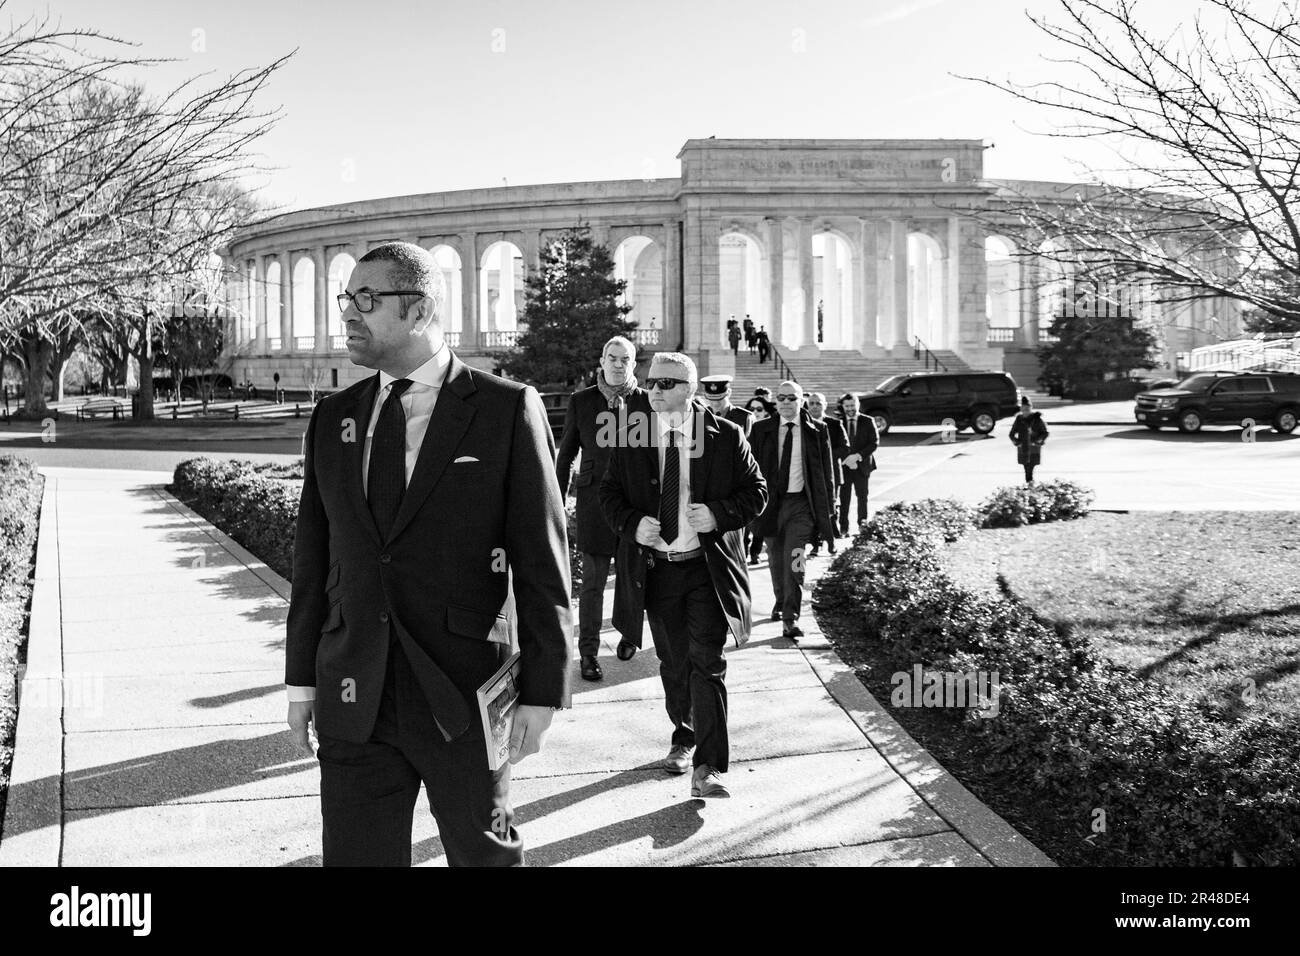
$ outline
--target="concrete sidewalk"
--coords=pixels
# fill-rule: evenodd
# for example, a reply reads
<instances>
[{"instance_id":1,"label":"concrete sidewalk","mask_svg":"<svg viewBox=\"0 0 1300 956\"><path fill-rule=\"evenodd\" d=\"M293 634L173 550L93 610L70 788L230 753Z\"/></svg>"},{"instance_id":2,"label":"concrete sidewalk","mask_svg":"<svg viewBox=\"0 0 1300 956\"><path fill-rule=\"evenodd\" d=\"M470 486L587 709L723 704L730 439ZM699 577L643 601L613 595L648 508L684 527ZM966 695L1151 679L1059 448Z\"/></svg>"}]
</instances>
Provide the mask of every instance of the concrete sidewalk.
<instances>
[{"instance_id":1,"label":"concrete sidewalk","mask_svg":"<svg viewBox=\"0 0 1300 956\"><path fill-rule=\"evenodd\" d=\"M292 748L284 725L283 644L287 582L161 489L164 474L50 468L47 473L30 644L0 865L315 865L319 864L319 772ZM733 799L707 802L689 797L689 777L671 777L654 766L667 750L669 731L652 648L625 664L613 657L616 634L606 630L602 683L583 682L574 667L574 708L557 716L542 753L516 767L512 796L531 865L1051 865L1048 859L950 777L870 697L824 641L809 611L801 623L809 634L798 648L781 637L779 623L761 623L745 649L728 648ZM436 866L446 862L423 797L416 813L414 860ZM757 615L773 604L767 569L752 574ZM809 562L813 577L829 562L825 557Z\"/></svg>"}]
</instances>

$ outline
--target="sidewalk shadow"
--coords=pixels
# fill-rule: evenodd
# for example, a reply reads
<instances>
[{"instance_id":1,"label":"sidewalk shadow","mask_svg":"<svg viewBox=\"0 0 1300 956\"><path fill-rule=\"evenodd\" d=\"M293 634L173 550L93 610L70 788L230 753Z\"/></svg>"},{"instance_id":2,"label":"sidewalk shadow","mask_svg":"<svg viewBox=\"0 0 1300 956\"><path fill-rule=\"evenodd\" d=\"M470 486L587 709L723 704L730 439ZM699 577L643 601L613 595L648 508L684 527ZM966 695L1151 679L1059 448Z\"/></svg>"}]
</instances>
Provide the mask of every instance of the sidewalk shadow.
<instances>
[{"instance_id":1,"label":"sidewalk shadow","mask_svg":"<svg viewBox=\"0 0 1300 956\"><path fill-rule=\"evenodd\" d=\"M162 805L230 788L315 769L315 761L298 752L287 729L253 738L220 740L66 772L61 780L55 776L17 784L9 792L9 808L60 788L68 801L75 796L78 806L65 805L64 812L100 816L135 807ZM6 829L6 837L30 829L21 818L10 814Z\"/></svg>"}]
</instances>

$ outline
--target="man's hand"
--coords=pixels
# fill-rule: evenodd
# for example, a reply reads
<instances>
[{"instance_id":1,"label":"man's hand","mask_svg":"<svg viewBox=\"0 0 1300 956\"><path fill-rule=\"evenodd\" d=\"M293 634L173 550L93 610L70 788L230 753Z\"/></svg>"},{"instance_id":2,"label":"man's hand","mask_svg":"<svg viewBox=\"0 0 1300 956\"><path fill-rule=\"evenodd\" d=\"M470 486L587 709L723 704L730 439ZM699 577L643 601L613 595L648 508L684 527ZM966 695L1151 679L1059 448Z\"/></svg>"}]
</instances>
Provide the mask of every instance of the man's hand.
<instances>
[{"instance_id":1,"label":"man's hand","mask_svg":"<svg viewBox=\"0 0 1300 956\"><path fill-rule=\"evenodd\" d=\"M710 532L716 530L718 525L711 510L706 504L692 503L687 506L687 519L692 529L698 533Z\"/></svg>"},{"instance_id":2,"label":"man's hand","mask_svg":"<svg viewBox=\"0 0 1300 956\"><path fill-rule=\"evenodd\" d=\"M854 453L847 456L843 461L844 466L850 468L857 468L862 459L862 455L859 453Z\"/></svg>"},{"instance_id":3,"label":"man's hand","mask_svg":"<svg viewBox=\"0 0 1300 956\"><path fill-rule=\"evenodd\" d=\"M645 546L654 547L663 545L659 535L660 529L660 524L658 520L648 516L642 518L638 525L635 536L637 543Z\"/></svg>"},{"instance_id":4,"label":"man's hand","mask_svg":"<svg viewBox=\"0 0 1300 956\"><path fill-rule=\"evenodd\" d=\"M310 701L289 702L288 709L287 721L292 733L295 743L304 754L309 757L315 757L316 751L311 739L315 735L314 720L314 700Z\"/></svg>"},{"instance_id":5,"label":"man's hand","mask_svg":"<svg viewBox=\"0 0 1300 956\"><path fill-rule=\"evenodd\" d=\"M519 704L515 712L510 747L510 764L515 764L532 754L539 752L544 734L552 723L553 711L549 707Z\"/></svg>"}]
</instances>

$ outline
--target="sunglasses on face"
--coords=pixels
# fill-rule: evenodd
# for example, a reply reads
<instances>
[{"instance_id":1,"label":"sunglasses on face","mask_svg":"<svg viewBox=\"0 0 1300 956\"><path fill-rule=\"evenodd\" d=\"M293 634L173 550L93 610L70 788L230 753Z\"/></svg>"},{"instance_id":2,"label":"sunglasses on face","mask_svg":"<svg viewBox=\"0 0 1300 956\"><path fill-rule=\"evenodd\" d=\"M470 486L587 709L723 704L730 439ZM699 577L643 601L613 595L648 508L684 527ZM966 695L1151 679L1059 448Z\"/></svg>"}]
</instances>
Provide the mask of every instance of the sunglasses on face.
<instances>
[{"instance_id":1,"label":"sunglasses on face","mask_svg":"<svg viewBox=\"0 0 1300 956\"><path fill-rule=\"evenodd\" d=\"M670 377L649 378L646 383L648 389L652 390L656 388L665 391L671 390L679 385L688 384L688 380L684 380Z\"/></svg>"},{"instance_id":2,"label":"sunglasses on face","mask_svg":"<svg viewBox=\"0 0 1300 956\"><path fill-rule=\"evenodd\" d=\"M792 394L779 394L775 396L777 401L798 401L799 396Z\"/></svg>"}]
</instances>

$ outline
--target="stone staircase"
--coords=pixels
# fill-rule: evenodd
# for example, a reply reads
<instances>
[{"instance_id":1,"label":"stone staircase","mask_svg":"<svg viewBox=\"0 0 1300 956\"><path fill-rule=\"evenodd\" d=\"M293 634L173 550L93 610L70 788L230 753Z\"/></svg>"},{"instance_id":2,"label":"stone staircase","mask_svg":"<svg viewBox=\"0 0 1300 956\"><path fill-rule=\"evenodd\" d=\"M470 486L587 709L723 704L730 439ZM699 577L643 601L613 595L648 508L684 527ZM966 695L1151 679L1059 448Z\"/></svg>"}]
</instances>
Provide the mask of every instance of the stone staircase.
<instances>
[{"instance_id":1,"label":"stone staircase","mask_svg":"<svg viewBox=\"0 0 1300 956\"><path fill-rule=\"evenodd\" d=\"M913 359L910 354L905 358L867 359L855 350L824 350L816 360L801 360L796 356L787 360L797 381L808 391L825 393L832 404L845 391L863 392L872 388L891 375L925 371L925 363L920 359ZM760 365L756 354L752 355L742 348L737 356L732 398L733 403L741 405L752 396L755 388L761 385L774 390L780 379L773 361ZM933 353L951 371L971 371L970 367L951 351L938 351Z\"/></svg>"}]
</instances>

